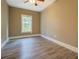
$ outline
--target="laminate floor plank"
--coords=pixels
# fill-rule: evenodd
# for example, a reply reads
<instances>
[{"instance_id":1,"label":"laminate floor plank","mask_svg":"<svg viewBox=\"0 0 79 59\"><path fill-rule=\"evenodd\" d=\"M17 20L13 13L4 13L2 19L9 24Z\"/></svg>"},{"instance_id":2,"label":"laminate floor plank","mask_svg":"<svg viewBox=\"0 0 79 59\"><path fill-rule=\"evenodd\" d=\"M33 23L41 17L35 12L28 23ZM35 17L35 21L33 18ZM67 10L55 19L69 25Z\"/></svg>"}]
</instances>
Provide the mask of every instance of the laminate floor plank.
<instances>
[{"instance_id":1,"label":"laminate floor plank","mask_svg":"<svg viewBox=\"0 0 79 59\"><path fill-rule=\"evenodd\" d=\"M78 59L77 54L78 56L78 54L71 51L65 48L60 46L55 43L45 39L45 38L38 36L36 37L32 37L17 39L11 39L2 49L1 56L2 58L0 59Z\"/></svg>"}]
</instances>

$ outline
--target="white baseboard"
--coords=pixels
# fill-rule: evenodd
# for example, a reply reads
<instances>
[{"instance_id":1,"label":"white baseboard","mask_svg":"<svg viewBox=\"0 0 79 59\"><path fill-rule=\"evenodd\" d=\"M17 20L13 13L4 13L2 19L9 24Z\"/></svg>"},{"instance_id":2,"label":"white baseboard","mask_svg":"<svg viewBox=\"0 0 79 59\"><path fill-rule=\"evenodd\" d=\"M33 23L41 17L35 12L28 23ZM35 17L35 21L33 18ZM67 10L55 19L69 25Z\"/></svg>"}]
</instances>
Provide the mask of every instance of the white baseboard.
<instances>
[{"instance_id":1,"label":"white baseboard","mask_svg":"<svg viewBox=\"0 0 79 59\"><path fill-rule=\"evenodd\" d=\"M75 47L68 44L64 43L52 38L48 37L44 35L40 35L43 37L49 40L54 42L55 43L56 43L61 46L66 48L74 52L78 53L78 48Z\"/></svg>"},{"instance_id":2,"label":"white baseboard","mask_svg":"<svg viewBox=\"0 0 79 59\"><path fill-rule=\"evenodd\" d=\"M27 35L19 36L9 37L9 39L15 39L19 38L30 37L36 36L40 36L40 34L33 34L31 35Z\"/></svg>"},{"instance_id":3,"label":"white baseboard","mask_svg":"<svg viewBox=\"0 0 79 59\"><path fill-rule=\"evenodd\" d=\"M40 36L41 36L49 40L54 42L59 45L68 49L74 52L78 53L78 48L75 47L70 45L57 40L44 35L38 34L34 34L32 35L20 36L9 37L9 39L14 39L27 37ZM2 44L5 45L5 44L6 43ZM7 42L7 41L6 40L6 42Z\"/></svg>"},{"instance_id":4,"label":"white baseboard","mask_svg":"<svg viewBox=\"0 0 79 59\"><path fill-rule=\"evenodd\" d=\"M1 44L1 48L3 48L7 43L8 41L9 43L9 39L8 39Z\"/></svg>"}]
</instances>

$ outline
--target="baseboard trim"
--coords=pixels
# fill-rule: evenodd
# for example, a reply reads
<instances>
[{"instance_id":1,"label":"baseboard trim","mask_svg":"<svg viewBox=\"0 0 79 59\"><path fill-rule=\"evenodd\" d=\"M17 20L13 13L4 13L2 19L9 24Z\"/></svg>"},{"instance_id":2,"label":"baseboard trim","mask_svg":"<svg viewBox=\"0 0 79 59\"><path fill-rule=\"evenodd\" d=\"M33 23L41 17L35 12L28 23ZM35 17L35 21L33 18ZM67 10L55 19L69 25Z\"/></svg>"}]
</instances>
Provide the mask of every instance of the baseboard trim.
<instances>
[{"instance_id":1,"label":"baseboard trim","mask_svg":"<svg viewBox=\"0 0 79 59\"><path fill-rule=\"evenodd\" d=\"M78 53L78 48L75 47L65 43L61 42L57 40L44 35L40 35L43 37L53 42L58 44L59 45L68 49L74 52Z\"/></svg>"},{"instance_id":2,"label":"baseboard trim","mask_svg":"<svg viewBox=\"0 0 79 59\"><path fill-rule=\"evenodd\" d=\"M8 39L1 44L1 48L3 48L7 43L8 41L9 43L9 39Z\"/></svg>"},{"instance_id":3,"label":"baseboard trim","mask_svg":"<svg viewBox=\"0 0 79 59\"><path fill-rule=\"evenodd\" d=\"M29 37L40 36L40 34L35 34L31 35L27 35L19 36L9 37L9 39L13 39L22 38Z\"/></svg>"},{"instance_id":4,"label":"baseboard trim","mask_svg":"<svg viewBox=\"0 0 79 59\"><path fill-rule=\"evenodd\" d=\"M47 36L39 34L34 34L32 35L20 36L9 37L9 39L15 39L20 38L29 37L40 36L45 38L57 44L70 50L74 52L78 53L78 48L75 47L70 45L57 40ZM9 41L4 42L4 45L3 43L2 47L8 42Z\"/></svg>"}]
</instances>

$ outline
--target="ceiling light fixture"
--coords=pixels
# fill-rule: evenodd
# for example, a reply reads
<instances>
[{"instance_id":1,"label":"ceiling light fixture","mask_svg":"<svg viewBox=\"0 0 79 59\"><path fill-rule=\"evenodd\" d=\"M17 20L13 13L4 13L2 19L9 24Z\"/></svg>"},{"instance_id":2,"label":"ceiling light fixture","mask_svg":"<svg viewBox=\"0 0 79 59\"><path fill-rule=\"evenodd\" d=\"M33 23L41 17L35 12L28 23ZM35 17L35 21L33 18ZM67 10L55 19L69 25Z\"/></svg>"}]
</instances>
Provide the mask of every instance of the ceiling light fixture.
<instances>
[{"instance_id":1,"label":"ceiling light fixture","mask_svg":"<svg viewBox=\"0 0 79 59\"><path fill-rule=\"evenodd\" d=\"M35 6L36 6L42 2L44 2L44 0L25 0L24 4L25 3L29 2L35 4Z\"/></svg>"}]
</instances>

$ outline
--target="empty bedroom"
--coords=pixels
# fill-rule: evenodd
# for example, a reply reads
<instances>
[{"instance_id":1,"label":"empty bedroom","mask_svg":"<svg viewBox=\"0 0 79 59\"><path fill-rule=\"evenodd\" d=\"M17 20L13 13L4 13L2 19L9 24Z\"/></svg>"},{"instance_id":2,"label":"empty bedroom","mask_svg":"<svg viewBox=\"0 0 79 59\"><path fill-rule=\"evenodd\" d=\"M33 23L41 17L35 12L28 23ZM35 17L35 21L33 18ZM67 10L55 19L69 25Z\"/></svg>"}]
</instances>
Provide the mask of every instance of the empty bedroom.
<instances>
[{"instance_id":1,"label":"empty bedroom","mask_svg":"<svg viewBox=\"0 0 79 59\"><path fill-rule=\"evenodd\" d=\"M1 0L1 59L78 59L78 0Z\"/></svg>"}]
</instances>

